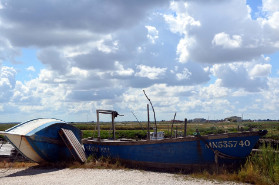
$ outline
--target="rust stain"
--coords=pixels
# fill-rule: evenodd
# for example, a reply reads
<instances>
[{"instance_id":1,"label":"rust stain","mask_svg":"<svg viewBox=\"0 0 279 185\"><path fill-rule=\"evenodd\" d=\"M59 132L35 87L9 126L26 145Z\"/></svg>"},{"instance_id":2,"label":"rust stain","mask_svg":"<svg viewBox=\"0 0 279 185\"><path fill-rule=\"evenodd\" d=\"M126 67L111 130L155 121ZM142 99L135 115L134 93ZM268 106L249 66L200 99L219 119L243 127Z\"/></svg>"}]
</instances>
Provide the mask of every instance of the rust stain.
<instances>
[{"instance_id":1,"label":"rust stain","mask_svg":"<svg viewBox=\"0 0 279 185\"><path fill-rule=\"evenodd\" d=\"M202 162L203 160L203 158L201 145L200 140L197 140L197 152L199 156L199 158Z\"/></svg>"}]
</instances>

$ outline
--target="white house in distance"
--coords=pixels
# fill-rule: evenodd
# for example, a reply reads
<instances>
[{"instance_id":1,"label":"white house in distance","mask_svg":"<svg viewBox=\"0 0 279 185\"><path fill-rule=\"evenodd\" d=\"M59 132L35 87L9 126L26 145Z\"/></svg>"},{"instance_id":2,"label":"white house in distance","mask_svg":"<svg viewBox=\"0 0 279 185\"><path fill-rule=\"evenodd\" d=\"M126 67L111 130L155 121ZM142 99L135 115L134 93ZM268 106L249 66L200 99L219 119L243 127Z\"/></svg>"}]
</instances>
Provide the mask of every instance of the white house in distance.
<instances>
[{"instance_id":1,"label":"white house in distance","mask_svg":"<svg viewBox=\"0 0 279 185\"><path fill-rule=\"evenodd\" d=\"M234 116L230 116L232 117L225 118L225 121L230 122L242 122L242 118L240 117Z\"/></svg>"}]
</instances>

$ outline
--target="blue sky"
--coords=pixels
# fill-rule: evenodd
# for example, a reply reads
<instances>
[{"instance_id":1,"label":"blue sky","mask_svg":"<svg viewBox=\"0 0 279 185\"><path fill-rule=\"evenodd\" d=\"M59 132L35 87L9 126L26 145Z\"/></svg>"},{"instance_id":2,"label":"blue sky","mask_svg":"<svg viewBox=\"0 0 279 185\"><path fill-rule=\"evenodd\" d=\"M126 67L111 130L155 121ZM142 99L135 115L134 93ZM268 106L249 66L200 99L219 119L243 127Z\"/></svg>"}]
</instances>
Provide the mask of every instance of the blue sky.
<instances>
[{"instance_id":1,"label":"blue sky","mask_svg":"<svg viewBox=\"0 0 279 185\"><path fill-rule=\"evenodd\" d=\"M230 116L242 116L246 119L279 119L279 6L279 0L262 0L192 1L175 1L159 0L147 1L125 0L81 1L63 0L59 1L13 0L0 0L0 122L13 121L24 121L40 117L52 117L68 121L81 121L96 120L95 109L113 109L126 116L118 118L119 121L135 119L131 111L135 113L140 121L146 121L146 106L148 102L142 91L144 89L152 101L155 108L158 120L170 120L177 111L177 119L196 118L223 119ZM110 120L105 116L102 120Z\"/></svg>"}]
</instances>

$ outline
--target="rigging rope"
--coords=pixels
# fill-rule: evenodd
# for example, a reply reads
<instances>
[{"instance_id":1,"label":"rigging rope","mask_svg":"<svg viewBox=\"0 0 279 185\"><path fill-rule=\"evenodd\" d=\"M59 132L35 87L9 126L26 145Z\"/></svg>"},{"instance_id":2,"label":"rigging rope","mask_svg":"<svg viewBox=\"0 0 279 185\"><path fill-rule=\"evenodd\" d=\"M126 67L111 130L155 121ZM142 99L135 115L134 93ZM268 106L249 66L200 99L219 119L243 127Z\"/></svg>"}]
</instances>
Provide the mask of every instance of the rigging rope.
<instances>
[{"instance_id":1,"label":"rigging rope","mask_svg":"<svg viewBox=\"0 0 279 185\"><path fill-rule=\"evenodd\" d=\"M135 112L131 111L134 116L141 127L142 130L144 131L144 130L141 123L140 123L138 119L134 113Z\"/></svg>"}]
</instances>

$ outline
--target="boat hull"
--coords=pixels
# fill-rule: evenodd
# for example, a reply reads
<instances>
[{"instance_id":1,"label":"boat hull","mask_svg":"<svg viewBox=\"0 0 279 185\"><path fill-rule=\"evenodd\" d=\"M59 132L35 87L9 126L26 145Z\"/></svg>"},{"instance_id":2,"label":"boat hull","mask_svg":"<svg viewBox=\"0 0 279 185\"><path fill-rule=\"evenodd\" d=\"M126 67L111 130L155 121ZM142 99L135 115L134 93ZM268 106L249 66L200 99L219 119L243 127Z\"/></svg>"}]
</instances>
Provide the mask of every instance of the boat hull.
<instances>
[{"instance_id":1,"label":"boat hull","mask_svg":"<svg viewBox=\"0 0 279 185\"><path fill-rule=\"evenodd\" d=\"M206 165L216 163L231 163L244 158L248 156L259 139L260 135L258 132L249 132L245 133L225 134L199 137L190 136L185 138L168 139L153 141L122 141L107 141L107 142L88 140L83 140L85 151L87 155L93 155L97 157L103 156L117 159L136 164L136 163L149 166L160 167L180 167L192 165Z\"/></svg>"},{"instance_id":2,"label":"boat hull","mask_svg":"<svg viewBox=\"0 0 279 185\"><path fill-rule=\"evenodd\" d=\"M38 162L43 161L43 158L39 155L38 154L33 148L28 141L27 137L25 136L10 134L6 134L6 137L11 144L22 154L27 158L32 160L33 161Z\"/></svg>"},{"instance_id":3,"label":"boat hull","mask_svg":"<svg viewBox=\"0 0 279 185\"><path fill-rule=\"evenodd\" d=\"M82 134L80 130L75 127L64 122L60 120L52 119L38 119L25 122L20 124L5 131L4 135L5 135L8 141L23 155L27 158L35 162L41 163L44 162L53 162L69 160L74 159L70 151L64 143L62 139L59 134L59 130L62 128L70 130L73 132L78 141L81 141Z\"/></svg>"}]
</instances>

